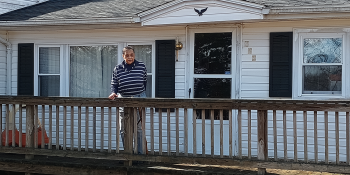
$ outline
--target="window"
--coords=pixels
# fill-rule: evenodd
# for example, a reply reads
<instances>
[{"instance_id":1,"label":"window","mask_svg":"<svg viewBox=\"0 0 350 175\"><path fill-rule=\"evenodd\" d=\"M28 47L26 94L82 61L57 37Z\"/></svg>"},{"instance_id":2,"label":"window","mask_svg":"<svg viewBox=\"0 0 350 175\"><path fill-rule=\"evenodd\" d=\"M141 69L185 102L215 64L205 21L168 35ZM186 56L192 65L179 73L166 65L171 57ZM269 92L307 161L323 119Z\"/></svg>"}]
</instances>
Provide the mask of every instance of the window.
<instances>
[{"instance_id":1,"label":"window","mask_svg":"<svg viewBox=\"0 0 350 175\"><path fill-rule=\"evenodd\" d=\"M77 45L73 46L63 45L38 45L37 48L35 63L36 62L34 80L35 95L42 96L60 96L83 97L107 97L110 93L110 88L112 73L115 66L123 61L121 50L125 44L107 45ZM147 97L152 97L153 73L153 57L152 44L148 45L133 45L136 55L136 60L142 61L146 64L148 76L148 81L146 91Z\"/></svg>"},{"instance_id":2,"label":"window","mask_svg":"<svg viewBox=\"0 0 350 175\"><path fill-rule=\"evenodd\" d=\"M299 76L298 81L299 97L314 96L314 97L323 96L345 96L344 89L344 71L343 67L345 59L344 48L344 39L345 34L329 33L300 33L299 42L298 43L300 47L297 51L299 52L298 64L299 70L298 72Z\"/></svg>"},{"instance_id":3,"label":"window","mask_svg":"<svg viewBox=\"0 0 350 175\"><path fill-rule=\"evenodd\" d=\"M107 97L110 93L110 86L113 68L118 62L118 46L70 46L70 61L69 92L69 96L74 97Z\"/></svg>"},{"instance_id":4,"label":"window","mask_svg":"<svg viewBox=\"0 0 350 175\"><path fill-rule=\"evenodd\" d=\"M59 96L60 94L60 61L62 54L61 49L59 46L45 47L39 47L38 50L38 95L41 96Z\"/></svg>"}]
</instances>

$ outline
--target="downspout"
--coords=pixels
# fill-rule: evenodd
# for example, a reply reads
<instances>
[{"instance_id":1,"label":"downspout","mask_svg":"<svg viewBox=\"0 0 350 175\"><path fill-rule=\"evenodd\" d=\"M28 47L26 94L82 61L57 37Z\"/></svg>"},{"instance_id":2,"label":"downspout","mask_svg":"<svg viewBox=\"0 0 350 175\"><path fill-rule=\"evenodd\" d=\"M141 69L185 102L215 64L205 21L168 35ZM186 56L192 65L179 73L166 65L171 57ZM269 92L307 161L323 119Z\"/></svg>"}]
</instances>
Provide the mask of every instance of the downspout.
<instances>
[{"instance_id":1,"label":"downspout","mask_svg":"<svg viewBox=\"0 0 350 175\"><path fill-rule=\"evenodd\" d=\"M4 38L0 37L0 42L6 46L6 59L7 67L6 65L7 70L6 81L7 79L6 88L6 95L11 95L11 91L12 85L11 87L12 79L12 72L11 74L12 68L12 64L11 60L12 56L12 45L8 40L8 38L6 39L2 39ZM8 33L6 33L7 37L8 37Z\"/></svg>"}]
</instances>

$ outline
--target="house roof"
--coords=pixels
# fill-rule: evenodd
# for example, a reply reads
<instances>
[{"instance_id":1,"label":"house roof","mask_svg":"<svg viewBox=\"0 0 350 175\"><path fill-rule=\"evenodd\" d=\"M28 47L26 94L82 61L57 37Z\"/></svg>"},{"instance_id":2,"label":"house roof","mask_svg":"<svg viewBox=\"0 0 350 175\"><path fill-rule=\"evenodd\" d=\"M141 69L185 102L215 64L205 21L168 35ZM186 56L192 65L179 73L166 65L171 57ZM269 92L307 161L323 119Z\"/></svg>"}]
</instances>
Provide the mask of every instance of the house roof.
<instances>
[{"instance_id":1,"label":"house roof","mask_svg":"<svg viewBox=\"0 0 350 175\"><path fill-rule=\"evenodd\" d=\"M38 4L49 0L0 0L0 14L8 13L8 12L16 10L33 5Z\"/></svg>"},{"instance_id":2,"label":"house roof","mask_svg":"<svg viewBox=\"0 0 350 175\"><path fill-rule=\"evenodd\" d=\"M183 3L201 0L127 0L129 1L121 0L46 0L46 2L41 3L16 10L0 15L0 27L18 26L51 24L55 25L68 24L120 24L124 23L127 24L140 22L140 16L137 15L150 11L151 12L158 7L166 6L170 4ZM290 14L299 14L306 13L313 14L312 18L317 18L316 13L342 13L348 18L350 15L350 0L216 0L224 2L240 1L252 3L263 6L265 10L264 15L269 15L272 17L273 15ZM267 16L263 19L272 19ZM286 18L294 18L289 16Z\"/></svg>"},{"instance_id":3,"label":"house roof","mask_svg":"<svg viewBox=\"0 0 350 175\"><path fill-rule=\"evenodd\" d=\"M173 0L132 0L128 1L122 0L50 0L46 2L18 10L7 13L0 16L0 21L22 21L45 20L55 20L88 19L98 19L126 17L131 17L136 15L141 12L158 6Z\"/></svg>"}]
</instances>

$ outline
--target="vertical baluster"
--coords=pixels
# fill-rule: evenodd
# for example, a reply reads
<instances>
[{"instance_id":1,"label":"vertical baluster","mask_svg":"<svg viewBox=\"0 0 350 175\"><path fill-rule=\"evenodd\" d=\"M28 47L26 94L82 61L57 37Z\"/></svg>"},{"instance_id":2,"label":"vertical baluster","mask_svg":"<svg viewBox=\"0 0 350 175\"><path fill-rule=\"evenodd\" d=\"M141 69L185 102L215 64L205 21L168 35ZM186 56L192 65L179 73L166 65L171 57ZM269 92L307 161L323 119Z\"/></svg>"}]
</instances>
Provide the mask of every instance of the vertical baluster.
<instances>
[{"instance_id":1,"label":"vertical baluster","mask_svg":"<svg viewBox=\"0 0 350 175\"><path fill-rule=\"evenodd\" d=\"M184 152L185 156L188 156L188 115L187 108L184 108L184 135L185 133L184 138L184 150L185 150Z\"/></svg>"},{"instance_id":2,"label":"vertical baluster","mask_svg":"<svg viewBox=\"0 0 350 175\"><path fill-rule=\"evenodd\" d=\"M5 146L9 146L9 113L10 109L9 108L9 104L6 104L6 118L5 122L6 120L5 127Z\"/></svg>"},{"instance_id":3,"label":"vertical baluster","mask_svg":"<svg viewBox=\"0 0 350 175\"><path fill-rule=\"evenodd\" d=\"M158 109L159 117L159 155L162 155L162 109L160 108Z\"/></svg>"},{"instance_id":4,"label":"vertical baluster","mask_svg":"<svg viewBox=\"0 0 350 175\"><path fill-rule=\"evenodd\" d=\"M223 111L224 110L220 109L220 158L223 158Z\"/></svg>"},{"instance_id":5,"label":"vertical baluster","mask_svg":"<svg viewBox=\"0 0 350 175\"><path fill-rule=\"evenodd\" d=\"M167 108L167 142L168 156L170 156L171 152L171 141L170 137L171 139L170 132L170 108Z\"/></svg>"},{"instance_id":6,"label":"vertical baluster","mask_svg":"<svg viewBox=\"0 0 350 175\"><path fill-rule=\"evenodd\" d=\"M138 120L138 110L137 108L133 108L133 112L134 116L133 125L134 126L133 129L134 129L133 131L134 135L133 133L134 139L134 153L137 154L138 152L138 136L137 138L138 132L137 133L138 128L137 130Z\"/></svg>"},{"instance_id":7,"label":"vertical baluster","mask_svg":"<svg viewBox=\"0 0 350 175\"><path fill-rule=\"evenodd\" d=\"M96 152L96 107L93 107L93 152Z\"/></svg>"},{"instance_id":8,"label":"vertical baluster","mask_svg":"<svg viewBox=\"0 0 350 175\"><path fill-rule=\"evenodd\" d=\"M286 118L286 112L287 111L283 110L283 130L284 146L284 160L287 161L287 133Z\"/></svg>"},{"instance_id":9,"label":"vertical baluster","mask_svg":"<svg viewBox=\"0 0 350 175\"><path fill-rule=\"evenodd\" d=\"M298 158L297 151L297 126L296 111L293 111L293 129L294 145L294 162L297 162Z\"/></svg>"},{"instance_id":10,"label":"vertical baluster","mask_svg":"<svg viewBox=\"0 0 350 175\"><path fill-rule=\"evenodd\" d=\"M141 119L142 123L141 121L142 127L142 150L144 150L144 154L146 154L148 150L147 148L146 137L146 132L145 134L146 126L146 109L144 106L142 109L141 107L142 113Z\"/></svg>"},{"instance_id":11,"label":"vertical baluster","mask_svg":"<svg viewBox=\"0 0 350 175\"><path fill-rule=\"evenodd\" d=\"M70 122L71 126L70 135L70 148L72 152L74 149L74 106L71 106L71 118Z\"/></svg>"},{"instance_id":12,"label":"vertical baluster","mask_svg":"<svg viewBox=\"0 0 350 175\"><path fill-rule=\"evenodd\" d=\"M104 150L104 107L101 107L101 131L100 138L101 136L100 140L101 138L100 143L100 152L103 152Z\"/></svg>"},{"instance_id":13,"label":"vertical baluster","mask_svg":"<svg viewBox=\"0 0 350 175\"><path fill-rule=\"evenodd\" d=\"M3 114L2 116L3 113L2 110L2 104L0 104L0 132L2 133L3 118ZM0 149L3 145L2 140L2 138L1 136L0 143Z\"/></svg>"},{"instance_id":14,"label":"vertical baluster","mask_svg":"<svg viewBox=\"0 0 350 175\"><path fill-rule=\"evenodd\" d=\"M82 140L81 135L81 126L82 128L81 121L81 106L78 106L78 151L81 151L81 138Z\"/></svg>"},{"instance_id":15,"label":"vertical baluster","mask_svg":"<svg viewBox=\"0 0 350 175\"><path fill-rule=\"evenodd\" d=\"M179 108L176 108L176 156L179 156L179 143L180 145L179 140Z\"/></svg>"},{"instance_id":16,"label":"vertical baluster","mask_svg":"<svg viewBox=\"0 0 350 175\"><path fill-rule=\"evenodd\" d=\"M324 125L325 129L325 163L327 164L329 163L328 159L329 161L328 157L329 159L328 154L329 156L328 151L328 111L325 111L324 114L324 123L325 127Z\"/></svg>"},{"instance_id":17,"label":"vertical baluster","mask_svg":"<svg viewBox=\"0 0 350 175\"><path fill-rule=\"evenodd\" d=\"M318 163L318 135L317 131L318 133L317 124L317 111L314 111L314 149L315 163Z\"/></svg>"},{"instance_id":18,"label":"vertical baluster","mask_svg":"<svg viewBox=\"0 0 350 175\"><path fill-rule=\"evenodd\" d=\"M56 150L59 150L59 107L60 106L56 105Z\"/></svg>"},{"instance_id":19,"label":"vertical baluster","mask_svg":"<svg viewBox=\"0 0 350 175\"><path fill-rule=\"evenodd\" d=\"M116 153L120 153L119 152L120 143L119 145L120 140L120 114L119 107L116 107L116 122L117 120L116 125L116 143L117 141L116 146Z\"/></svg>"},{"instance_id":20,"label":"vertical baluster","mask_svg":"<svg viewBox=\"0 0 350 175\"><path fill-rule=\"evenodd\" d=\"M85 152L88 152L89 140L89 107L85 107Z\"/></svg>"},{"instance_id":21,"label":"vertical baluster","mask_svg":"<svg viewBox=\"0 0 350 175\"><path fill-rule=\"evenodd\" d=\"M34 146L34 135L36 135L36 132L35 134L34 129L36 124L34 122L35 115L34 114L34 105L26 105L26 142L25 147L28 148L33 148ZM25 157L25 159L30 160L34 158L34 155L32 154L26 154Z\"/></svg>"},{"instance_id":22,"label":"vertical baluster","mask_svg":"<svg viewBox=\"0 0 350 175\"><path fill-rule=\"evenodd\" d=\"M150 108L150 122L151 134L150 132L151 136L150 136L151 138L151 154L154 155L154 128L153 130L154 126L154 108Z\"/></svg>"},{"instance_id":23,"label":"vertical baluster","mask_svg":"<svg viewBox=\"0 0 350 175\"><path fill-rule=\"evenodd\" d=\"M307 137L308 137L307 132L307 111L305 111L303 112L304 124L304 160L307 164L308 162L308 151L307 144L308 146Z\"/></svg>"},{"instance_id":24,"label":"vertical baluster","mask_svg":"<svg viewBox=\"0 0 350 175\"><path fill-rule=\"evenodd\" d=\"M52 149L52 105L49 105L49 142L48 149Z\"/></svg>"},{"instance_id":25,"label":"vertical baluster","mask_svg":"<svg viewBox=\"0 0 350 175\"><path fill-rule=\"evenodd\" d=\"M34 148L38 148L38 105L35 105L34 112L35 110L34 123Z\"/></svg>"},{"instance_id":26,"label":"vertical baluster","mask_svg":"<svg viewBox=\"0 0 350 175\"><path fill-rule=\"evenodd\" d=\"M210 111L211 127L211 156L214 157L214 150L215 152L214 147L214 142L215 144L214 139L214 111L212 108Z\"/></svg>"},{"instance_id":27,"label":"vertical baluster","mask_svg":"<svg viewBox=\"0 0 350 175\"><path fill-rule=\"evenodd\" d=\"M66 131L67 133L67 107L65 106L63 106L63 150L66 150L66 146L67 142L66 140L67 138L66 133L67 135Z\"/></svg>"},{"instance_id":28,"label":"vertical baluster","mask_svg":"<svg viewBox=\"0 0 350 175\"><path fill-rule=\"evenodd\" d=\"M202 156L205 157L205 109L202 109Z\"/></svg>"},{"instance_id":29,"label":"vertical baluster","mask_svg":"<svg viewBox=\"0 0 350 175\"><path fill-rule=\"evenodd\" d=\"M42 123L41 128L41 149L44 149L45 147L45 139L44 134L46 133L45 124L45 105L42 105L42 121L41 125Z\"/></svg>"},{"instance_id":30,"label":"vertical baluster","mask_svg":"<svg viewBox=\"0 0 350 175\"><path fill-rule=\"evenodd\" d=\"M251 110L248 110L248 159L251 159Z\"/></svg>"},{"instance_id":31,"label":"vertical baluster","mask_svg":"<svg viewBox=\"0 0 350 175\"><path fill-rule=\"evenodd\" d=\"M233 131L232 126L232 111L230 108L229 113L229 158L232 158L233 153L232 151L233 147L232 142L232 129Z\"/></svg>"},{"instance_id":32,"label":"vertical baluster","mask_svg":"<svg viewBox=\"0 0 350 175\"><path fill-rule=\"evenodd\" d=\"M12 104L12 110L13 112L11 117L10 115L11 121L12 135L12 147L15 147L15 127L16 129L15 124L15 111L16 113L15 108L15 104Z\"/></svg>"},{"instance_id":33,"label":"vertical baluster","mask_svg":"<svg viewBox=\"0 0 350 175\"><path fill-rule=\"evenodd\" d=\"M193 157L196 157L197 155L197 150L196 147L197 149L196 139L197 141L196 136L196 120L197 116L196 113L196 109L193 109Z\"/></svg>"},{"instance_id":34,"label":"vertical baluster","mask_svg":"<svg viewBox=\"0 0 350 175\"><path fill-rule=\"evenodd\" d=\"M274 141L274 160L276 161L278 160L277 153L277 123L276 114L276 110L273 110L273 125Z\"/></svg>"},{"instance_id":35,"label":"vertical baluster","mask_svg":"<svg viewBox=\"0 0 350 175\"><path fill-rule=\"evenodd\" d=\"M23 145L22 140L22 121L23 117L22 104L19 104L19 147L22 147L22 143ZM0 122L2 125L1 120L1 115L0 118ZM0 126L0 132L2 131ZM2 113L1 109L0 110ZM0 143L1 145L1 141Z\"/></svg>"},{"instance_id":36,"label":"vertical baluster","mask_svg":"<svg viewBox=\"0 0 350 175\"><path fill-rule=\"evenodd\" d=\"M347 165L350 165L350 142L349 144L350 139L350 135L349 131L350 133L349 129L350 131L349 126L350 128L349 112L346 112L346 147L347 161Z\"/></svg>"},{"instance_id":37,"label":"vertical baluster","mask_svg":"<svg viewBox=\"0 0 350 175\"><path fill-rule=\"evenodd\" d=\"M108 153L111 153L111 144L112 142L111 143L112 136L111 138L112 132L112 127L111 123L112 123L111 107L108 107ZM118 135L118 132L117 133Z\"/></svg>"},{"instance_id":38,"label":"vertical baluster","mask_svg":"<svg viewBox=\"0 0 350 175\"><path fill-rule=\"evenodd\" d=\"M241 115L241 111L239 108L238 113L237 119L238 123L238 158L241 159L242 159L242 120Z\"/></svg>"},{"instance_id":39,"label":"vertical baluster","mask_svg":"<svg viewBox=\"0 0 350 175\"><path fill-rule=\"evenodd\" d=\"M335 130L336 138L336 164L339 165L339 112L335 112L335 128L336 132Z\"/></svg>"},{"instance_id":40,"label":"vertical baluster","mask_svg":"<svg viewBox=\"0 0 350 175\"><path fill-rule=\"evenodd\" d=\"M12 147L15 147L15 127L16 129L15 124L15 111L16 113L15 108L15 104L12 104L12 109L13 113L11 117L10 115L11 121L12 134L11 132L12 138L11 138L12 140Z\"/></svg>"}]
</instances>

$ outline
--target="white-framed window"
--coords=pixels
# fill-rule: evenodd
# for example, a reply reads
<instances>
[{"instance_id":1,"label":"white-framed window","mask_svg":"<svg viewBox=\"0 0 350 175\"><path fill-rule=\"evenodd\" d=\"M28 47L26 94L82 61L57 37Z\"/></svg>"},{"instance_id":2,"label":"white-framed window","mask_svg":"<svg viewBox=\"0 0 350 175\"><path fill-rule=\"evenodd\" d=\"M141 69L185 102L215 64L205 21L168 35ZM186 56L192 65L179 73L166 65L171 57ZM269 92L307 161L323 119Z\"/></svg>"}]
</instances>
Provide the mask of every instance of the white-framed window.
<instances>
[{"instance_id":1,"label":"white-framed window","mask_svg":"<svg viewBox=\"0 0 350 175\"><path fill-rule=\"evenodd\" d=\"M295 45L299 47L294 47L296 55L294 57L295 62L293 71L296 71L294 78L297 86L292 88L297 89L297 96L293 96L296 98L344 98L346 94L345 83L346 78L345 63L347 58L346 55L346 46L347 40L346 33L326 32L328 33L306 32L297 32L293 34L299 37L298 38Z\"/></svg>"},{"instance_id":2,"label":"white-framed window","mask_svg":"<svg viewBox=\"0 0 350 175\"><path fill-rule=\"evenodd\" d=\"M65 89L61 86L64 84L63 79L65 71L64 62L64 52L63 45L37 45L36 50L36 58L34 64L35 65L34 80L35 84L34 85L35 90L34 95L39 96L60 96Z\"/></svg>"},{"instance_id":3,"label":"white-framed window","mask_svg":"<svg viewBox=\"0 0 350 175\"><path fill-rule=\"evenodd\" d=\"M77 44L71 45L67 44L57 45L36 45L35 58L35 72L34 76L35 86L34 85L35 91L34 95L39 96L59 96L82 97L107 97L110 93L110 86L113 70L115 66L123 61L122 54L122 48L127 45L130 45L134 47L136 55L136 60L142 61L146 64L148 75L148 80L146 92L147 97L154 97L154 74L154 43L117 43L115 44Z\"/></svg>"}]
</instances>

